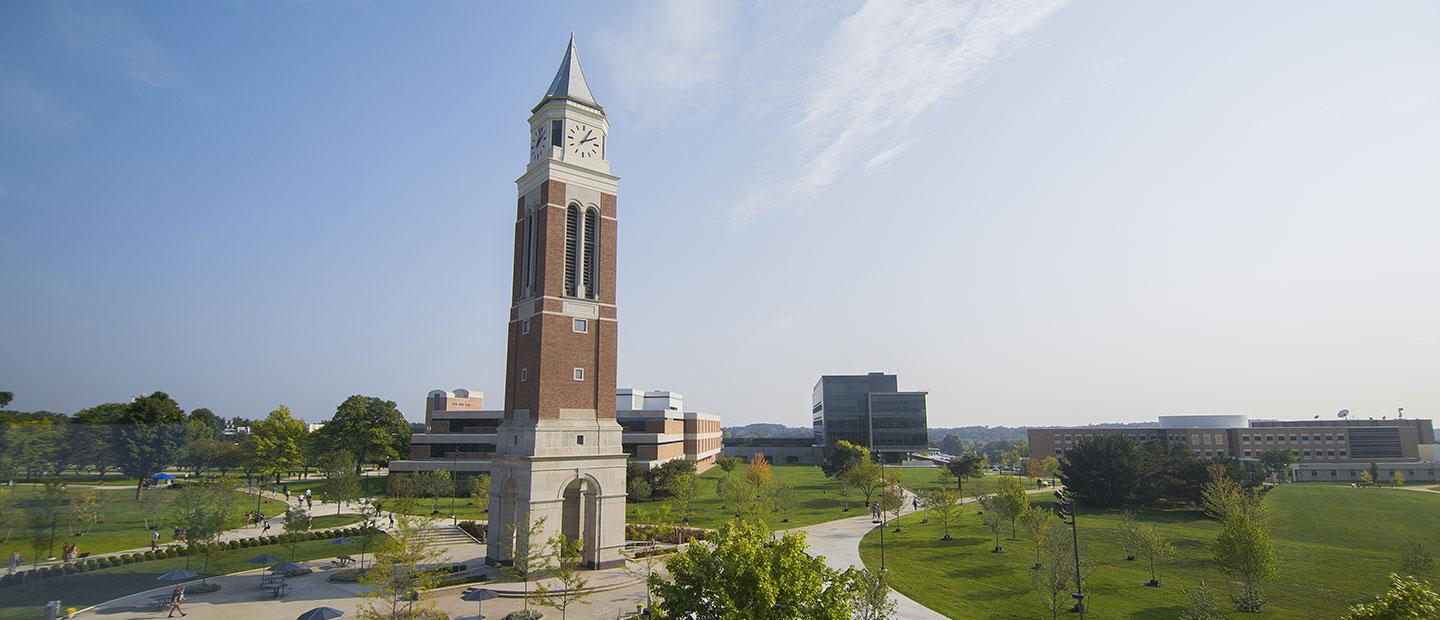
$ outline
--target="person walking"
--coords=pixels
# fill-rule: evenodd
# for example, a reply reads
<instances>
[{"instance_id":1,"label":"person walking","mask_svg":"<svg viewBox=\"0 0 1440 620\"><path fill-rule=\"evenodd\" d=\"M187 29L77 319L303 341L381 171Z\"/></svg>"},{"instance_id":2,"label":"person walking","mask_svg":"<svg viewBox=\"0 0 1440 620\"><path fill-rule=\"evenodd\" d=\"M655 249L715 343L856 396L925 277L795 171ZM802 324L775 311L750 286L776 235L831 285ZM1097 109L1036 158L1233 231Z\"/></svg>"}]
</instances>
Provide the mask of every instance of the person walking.
<instances>
[{"instance_id":1,"label":"person walking","mask_svg":"<svg viewBox=\"0 0 1440 620\"><path fill-rule=\"evenodd\" d=\"M22 561L22 554L18 551L14 551L10 557L8 563L8 575L14 575Z\"/></svg>"},{"instance_id":2,"label":"person walking","mask_svg":"<svg viewBox=\"0 0 1440 620\"><path fill-rule=\"evenodd\" d=\"M183 603L185 586L181 584L176 586L171 595L169 613L166 618L173 618L174 613L179 611L182 617L187 615L181 608L181 604Z\"/></svg>"},{"instance_id":3,"label":"person walking","mask_svg":"<svg viewBox=\"0 0 1440 620\"><path fill-rule=\"evenodd\" d=\"M160 537L158 527L152 527L150 534L150 547L152 551L158 550L158 541Z\"/></svg>"}]
</instances>

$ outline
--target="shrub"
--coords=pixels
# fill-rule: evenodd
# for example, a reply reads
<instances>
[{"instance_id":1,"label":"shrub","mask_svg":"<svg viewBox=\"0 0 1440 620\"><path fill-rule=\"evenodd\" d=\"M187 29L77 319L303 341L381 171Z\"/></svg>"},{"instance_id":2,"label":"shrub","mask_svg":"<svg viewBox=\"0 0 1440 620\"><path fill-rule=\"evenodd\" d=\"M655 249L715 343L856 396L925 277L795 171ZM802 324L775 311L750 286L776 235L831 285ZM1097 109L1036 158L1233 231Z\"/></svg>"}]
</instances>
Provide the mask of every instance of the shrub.
<instances>
[{"instance_id":1,"label":"shrub","mask_svg":"<svg viewBox=\"0 0 1440 620\"><path fill-rule=\"evenodd\" d=\"M143 552L143 558L146 560L153 560L155 557L155 552L152 550L147 550Z\"/></svg>"}]
</instances>

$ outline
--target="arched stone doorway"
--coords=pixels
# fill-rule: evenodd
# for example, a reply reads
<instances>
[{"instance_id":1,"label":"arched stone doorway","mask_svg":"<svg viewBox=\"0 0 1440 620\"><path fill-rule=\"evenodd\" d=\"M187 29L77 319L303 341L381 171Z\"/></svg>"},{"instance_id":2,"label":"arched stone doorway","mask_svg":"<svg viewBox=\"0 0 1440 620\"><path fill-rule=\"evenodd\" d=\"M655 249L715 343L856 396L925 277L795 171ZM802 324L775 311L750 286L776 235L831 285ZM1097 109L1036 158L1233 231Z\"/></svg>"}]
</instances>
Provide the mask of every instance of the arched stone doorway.
<instances>
[{"instance_id":1,"label":"arched stone doorway","mask_svg":"<svg viewBox=\"0 0 1440 620\"><path fill-rule=\"evenodd\" d=\"M499 554L495 559L499 561L509 561L513 556L516 532L509 524L515 524L518 501L515 480L507 477L501 487L498 506L492 509L492 520L500 527L496 528L487 528L487 533L497 544Z\"/></svg>"},{"instance_id":2,"label":"arched stone doorway","mask_svg":"<svg viewBox=\"0 0 1440 620\"><path fill-rule=\"evenodd\" d=\"M593 478L587 476L574 479L562 491L561 532L568 540L580 540L582 565L593 568L597 560L599 541L597 534L600 530L598 501L600 493L599 485Z\"/></svg>"}]
</instances>

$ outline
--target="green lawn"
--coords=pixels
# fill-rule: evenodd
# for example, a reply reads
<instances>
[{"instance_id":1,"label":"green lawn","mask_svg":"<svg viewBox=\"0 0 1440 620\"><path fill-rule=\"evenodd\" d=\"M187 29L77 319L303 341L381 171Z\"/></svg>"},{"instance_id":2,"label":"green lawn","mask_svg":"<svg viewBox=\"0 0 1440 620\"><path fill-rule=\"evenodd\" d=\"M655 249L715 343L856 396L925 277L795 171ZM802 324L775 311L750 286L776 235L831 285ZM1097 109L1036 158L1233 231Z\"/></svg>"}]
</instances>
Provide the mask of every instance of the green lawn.
<instances>
[{"instance_id":1,"label":"green lawn","mask_svg":"<svg viewBox=\"0 0 1440 620\"><path fill-rule=\"evenodd\" d=\"M360 491L361 497L372 497L383 495L386 491L387 478L383 476L362 476L360 480ZM312 474L312 478L296 481L289 481L285 483L292 494L302 493L307 489L312 489L312 493L318 501L318 496L325 481L322 474Z\"/></svg>"},{"instance_id":2,"label":"green lawn","mask_svg":"<svg viewBox=\"0 0 1440 620\"><path fill-rule=\"evenodd\" d=\"M358 523L366 519L362 515L350 513L335 515L333 514L314 516L311 521L311 529L318 530L346 526Z\"/></svg>"},{"instance_id":3,"label":"green lawn","mask_svg":"<svg viewBox=\"0 0 1440 620\"><path fill-rule=\"evenodd\" d=\"M796 508L786 515L788 522L775 521L775 527L792 528L863 514L864 496L857 491L853 493L849 501L849 512L842 511L844 502L838 491L838 484L825 477L817 465L772 465L774 480L790 485L796 492ZM725 473L720 467L713 467L699 476L697 497L691 505L691 526L707 528L717 528L735 515L724 508L716 492L716 483ZM661 501L638 502L627 501L627 522L637 522L637 510L654 510L663 505Z\"/></svg>"},{"instance_id":4,"label":"green lawn","mask_svg":"<svg viewBox=\"0 0 1440 620\"><path fill-rule=\"evenodd\" d=\"M176 558L135 563L90 572L45 579L27 585L0 588L0 620L28 620L41 617L41 608L46 601L62 600L61 609L72 607L80 609L112 599L166 585L156 578L169 571L186 568L206 576L222 575L257 568L247 560L262 554L272 554L288 560L300 561L337 556L341 552L357 553L359 545L341 546L330 544L330 540L317 540L299 543L292 558L288 545L280 544L224 551L211 558L208 571L202 571L203 558ZM190 596L196 600L204 600L204 594Z\"/></svg>"},{"instance_id":5,"label":"green lawn","mask_svg":"<svg viewBox=\"0 0 1440 620\"><path fill-rule=\"evenodd\" d=\"M1440 520L1440 498L1429 494L1311 483L1282 485L1266 497L1273 519L1272 533L1280 565L1277 576L1265 583L1266 610L1259 614L1234 614L1238 618L1332 618L1341 615L1346 607L1385 590L1387 573L1397 568L1402 547L1412 541L1432 541ZM901 519L901 533L886 532L886 567L896 590L948 616L959 618L1043 618L1046 609L1029 587L1033 548L1024 542L1003 540L1005 554L988 553L994 542L971 508L967 507L959 527L952 526L953 541L941 541L938 524L918 524L924 513ZM1159 569L1163 588L1143 587L1150 576L1142 561L1125 562L1116 541L1118 515L1082 511L1079 518L1081 540L1098 566L1085 585L1092 618L1170 619L1179 614L1183 590L1204 579L1224 602L1228 597L1228 581L1213 567L1209 547L1219 530L1218 524L1192 512L1146 512L1140 520L1154 524L1173 543L1178 555ZM861 553L868 567L879 568L879 534L874 530L862 540Z\"/></svg>"},{"instance_id":6,"label":"green lawn","mask_svg":"<svg viewBox=\"0 0 1440 620\"><path fill-rule=\"evenodd\" d=\"M898 476L902 486L917 494L941 486L940 475L944 470L939 467L886 467L886 473ZM992 472L980 478L966 480L962 489L963 493L967 498L996 491L1001 476ZM943 483L946 488L954 489L956 485L955 478L946 474ZM1028 488L1036 488L1035 479L1021 478Z\"/></svg>"},{"instance_id":7,"label":"green lawn","mask_svg":"<svg viewBox=\"0 0 1440 620\"><path fill-rule=\"evenodd\" d=\"M95 554L144 547L149 545L149 532L145 529L146 503L135 501L133 490L107 490L68 488L65 492L68 497L74 498L86 492L94 492L100 500L102 520L82 536L75 536L71 529L68 518L63 519L56 532L54 553L58 556L63 545L69 541L79 545L80 551ZM7 557L14 551L20 551L27 563L34 559L23 510L11 508L3 515L5 522L0 530L0 556ZM243 513L255 508L255 495L241 494L236 503L232 527L244 526ZM147 498L153 497L169 502L179 495L178 491L167 489L152 489L144 492ZM268 516L285 511L283 502L264 500L262 509ZM32 494L31 488L16 486L11 497L22 506ZM162 542L170 542L171 528L162 525ZM162 507L157 512L162 524L166 523L166 510Z\"/></svg>"}]
</instances>

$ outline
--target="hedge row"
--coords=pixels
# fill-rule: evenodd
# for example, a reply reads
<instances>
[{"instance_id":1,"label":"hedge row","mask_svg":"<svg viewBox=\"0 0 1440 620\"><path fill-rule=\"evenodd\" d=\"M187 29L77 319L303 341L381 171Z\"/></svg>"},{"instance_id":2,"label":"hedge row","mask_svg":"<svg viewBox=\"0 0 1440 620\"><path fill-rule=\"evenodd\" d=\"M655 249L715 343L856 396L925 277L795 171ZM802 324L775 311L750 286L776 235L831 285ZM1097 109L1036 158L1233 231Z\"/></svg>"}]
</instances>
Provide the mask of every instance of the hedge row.
<instances>
[{"instance_id":1,"label":"hedge row","mask_svg":"<svg viewBox=\"0 0 1440 620\"><path fill-rule=\"evenodd\" d=\"M23 581L37 578L41 579L97 570L145 561L189 556L192 552L188 546L170 545L159 549L82 559L72 563L22 571L9 575L0 576L0 587L19 584ZM289 535L281 534L231 540L214 544L213 548L216 552L271 545L289 542ZM297 535L300 541L331 539L343 536L358 536L379 530L359 526L348 528L306 532ZM208 545L196 545L195 552L200 555Z\"/></svg>"},{"instance_id":2,"label":"hedge row","mask_svg":"<svg viewBox=\"0 0 1440 620\"><path fill-rule=\"evenodd\" d=\"M698 540L706 540L715 535L716 530L697 528L674 527L668 534L664 542L672 543L681 542L690 542ZM626 524L626 540L639 540L656 541L658 528L654 525L644 524Z\"/></svg>"}]
</instances>

